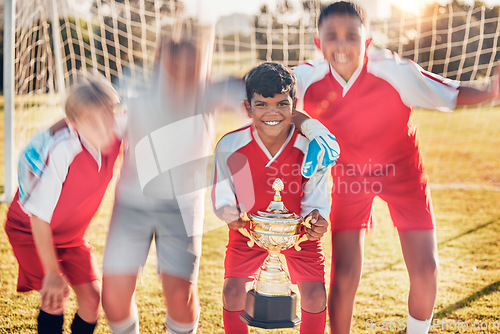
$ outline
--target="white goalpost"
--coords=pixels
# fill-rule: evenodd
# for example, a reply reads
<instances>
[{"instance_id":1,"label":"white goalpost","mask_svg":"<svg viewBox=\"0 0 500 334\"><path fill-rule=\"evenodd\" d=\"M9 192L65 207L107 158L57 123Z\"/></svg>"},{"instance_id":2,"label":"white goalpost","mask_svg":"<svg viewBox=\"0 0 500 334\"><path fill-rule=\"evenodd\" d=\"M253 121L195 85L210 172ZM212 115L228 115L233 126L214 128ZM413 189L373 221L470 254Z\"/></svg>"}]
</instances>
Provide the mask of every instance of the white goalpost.
<instances>
[{"instance_id":1,"label":"white goalpost","mask_svg":"<svg viewBox=\"0 0 500 334\"><path fill-rule=\"evenodd\" d=\"M2 201L8 201L14 192L14 155L13 151L14 143L14 123L13 119L14 109L14 54L14 24L15 20L14 11L16 4L15 0L7 0L4 5L4 31L3 40L4 44L3 57L3 64L4 78L3 83L4 87L3 91L4 99L4 135L3 148L4 170L4 181Z\"/></svg>"},{"instance_id":2,"label":"white goalpost","mask_svg":"<svg viewBox=\"0 0 500 334\"><path fill-rule=\"evenodd\" d=\"M63 116L64 89L69 85L80 69L95 68L118 87L123 87L124 76L131 75L134 82L146 83L150 80L156 40L163 25L185 14L184 0L84 0L75 2L64 0L4 0L4 92L3 184L3 201L9 201L16 189L16 169L18 154L32 134ZM435 73L458 80L489 84L496 62L500 59L500 16L487 7L469 7L455 2L444 5L429 5L422 17L402 12L378 21L372 20L371 27L375 45L393 50ZM500 189L500 161L498 151L500 143L500 110L491 104L448 115L436 112L416 111L414 120L420 127L420 140L431 182L442 187ZM320 0L276 1L276 6L266 8L257 15L244 15L222 18L216 28L212 75L216 77L226 75L243 75L252 65L265 60L277 61L291 66L319 55L312 36L316 33L316 22L322 4ZM473 173L464 166L472 163L477 165Z\"/></svg>"}]
</instances>

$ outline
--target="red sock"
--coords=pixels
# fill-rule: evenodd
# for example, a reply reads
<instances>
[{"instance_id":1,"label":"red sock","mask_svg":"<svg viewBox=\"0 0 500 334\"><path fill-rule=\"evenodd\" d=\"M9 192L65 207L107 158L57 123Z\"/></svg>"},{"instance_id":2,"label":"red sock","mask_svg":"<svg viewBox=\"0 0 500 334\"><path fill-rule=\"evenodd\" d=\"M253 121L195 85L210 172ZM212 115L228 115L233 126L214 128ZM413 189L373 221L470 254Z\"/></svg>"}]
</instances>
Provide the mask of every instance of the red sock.
<instances>
[{"instance_id":1,"label":"red sock","mask_svg":"<svg viewBox=\"0 0 500 334\"><path fill-rule=\"evenodd\" d=\"M249 334L249 327L240 319L240 315L244 313L244 311L228 311L225 309L223 309L223 319L224 329L226 334Z\"/></svg>"},{"instance_id":2,"label":"red sock","mask_svg":"<svg viewBox=\"0 0 500 334\"><path fill-rule=\"evenodd\" d=\"M300 334L324 334L326 325L326 309L319 313L310 313L305 311L301 308L301 317Z\"/></svg>"}]
</instances>

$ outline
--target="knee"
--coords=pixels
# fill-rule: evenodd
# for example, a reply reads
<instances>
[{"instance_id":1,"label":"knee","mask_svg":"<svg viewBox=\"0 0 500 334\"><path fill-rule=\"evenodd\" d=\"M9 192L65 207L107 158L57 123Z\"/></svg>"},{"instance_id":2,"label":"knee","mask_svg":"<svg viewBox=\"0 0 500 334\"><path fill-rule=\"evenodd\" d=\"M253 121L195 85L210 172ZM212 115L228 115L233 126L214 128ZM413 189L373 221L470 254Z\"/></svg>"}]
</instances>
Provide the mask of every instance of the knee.
<instances>
[{"instance_id":1,"label":"knee","mask_svg":"<svg viewBox=\"0 0 500 334\"><path fill-rule=\"evenodd\" d=\"M223 301L224 307L229 311L239 311L243 309L245 304L246 296L246 292L245 287L239 284L235 284L230 282L225 282L223 289Z\"/></svg>"},{"instance_id":2,"label":"knee","mask_svg":"<svg viewBox=\"0 0 500 334\"><path fill-rule=\"evenodd\" d=\"M422 281L426 283L430 281L437 281L439 273L439 265L437 259L434 257L429 257L429 258L422 260L419 264L417 268L414 268L410 274L410 280L417 280Z\"/></svg>"},{"instance_id":3,"label":"knee","mask_svg":"<svg viewBox=\"0 0 500 334\"><path fill-rule=\"evenodd\" d=\"M120 294L116 292L110 291L106 289L103 289L102 300L102 306L108 320L113 321L119 321L124 319L130 316L133 303L133 297L127 298Z\"/></svg>"},{"instance_id":4,"label":"knee","mask_svg":"<svg viewBox=\"0 0 500 334\"><path fill-rule=\"evenodd\" d=\"M134 304L133 305L136 282L136 276L132 275L128 276L107 276L103 276L102 301L102 305L107 317L114 321L121 320L129 316Z\"/></svg>"},{"instance_id":5,"label":"knee","mask_svg":"<svg viewBox=\"0 0 500 334\"><path fill-rule=\"evenodd\" d=\"M301 287L300 291L301 295L301 308L305 311L312 313L319 313L325 310L327 297L326 296L326 289L324 284L317 284L307 287Z\"/></svg>"},{"instance_id":6,"label":"knee","mask_svg":"<svg viewBox=\"0 0 500 334\"><path fill-rule=\"evenodd\" d=\"M175 305L179 305L180 308L184 305L189 305L197 300L197 292L196 285L192 284L180 286L178 288L170 290L168 296L166 296L170 302L168 303Z\"/></svg>"},{"instance_id":7,"label":"knee","mask_svg":"<svg viewBox=\"0 0 500 334\"><path fill-rule=\"evenodd\" d=\"M108 309L112 309L115 304L116 304L114 296L115 295L112 290L105 287L104 287L102 291L102 303L103 309L104 309L106 313Z\"/></svg>"},{"instance_id":8,"label":"knee","mask_svg":"<svg viewBox=\"0 0 500 334\"><path fill-rule=\"evenodd\" d=\"M86 293L81 295L78 299L78 312L82 317L85 321L92 322L98 319L99 315L99 311L101 303L101 298L100 289L89 289Z\"/></svg>"}]
</instances>

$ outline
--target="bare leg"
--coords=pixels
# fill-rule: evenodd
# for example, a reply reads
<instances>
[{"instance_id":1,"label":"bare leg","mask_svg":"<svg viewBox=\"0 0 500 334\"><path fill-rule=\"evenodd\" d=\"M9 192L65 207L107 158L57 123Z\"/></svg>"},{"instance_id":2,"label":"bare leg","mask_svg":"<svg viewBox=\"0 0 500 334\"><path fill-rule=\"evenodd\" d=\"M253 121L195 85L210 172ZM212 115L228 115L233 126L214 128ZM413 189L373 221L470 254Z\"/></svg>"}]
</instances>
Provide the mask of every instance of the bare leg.
<instances>
[{"instance_id":1,"label":"bare leg","mask_svg":"<svg viewBox=\"0 0 500 334\"><path fill-rule=\"evenodd\" d=\"M333 252L332 261L332 275L328 303L331 334L349 334L350 330L356 292L360 281L362 267L365 230L362 230L354 230L334 232L332 239L332 248Z\"/></svg>"},{"instance_id":2,"label":"bare leg","mask_svg":"<svg viewBox=\"0 0 500 334\"><path fill-rule=\"evenodd\" d=\"M115 322L120 322L128 318L129 318L135 307L133 300L136 286L137 275L133 274L134 275L104 275L103 280L102 302L104 311L105 311L108 321Z\"/></svg>"},{"instance_id":3,"label":"bare leg","mask_svg":"<svg viewBox=\"0 0 500 334\"><path fill-rule=\"evenodd\" d=\"M253 281L251 279L234 277L229 277L224 279L223 294L222 296L223 300L223 321L225 334L246 334L250 333L249 326L241 320L240 315L244 313L246 301L247 285Z\"/></svg>"},{"instance_id":4,"label":"bare leg","mask_svg":"<svg viewBox=\"0 0 500 334\"><path fill-rule=\"evenodd\" d=\"M167 273L161 273L161 279L163 288L163 292L169 317L177 322L184 323L191 323L197 320L200 307L198 298L197 285L184 279L166 274Z\"/></svg>"},{"instance_id":5,"label":"bare leg","mask_svg":"<svg viewBox=\"0 0 500 334\"><path fill-rule=\"evenodd\" d=\"M411 231L399 232L401 245L410 280L410 288L408 302L409 312L412 317L419 320L429 319L432 315L437 293L438 277L438 256L435 230L424 230L422 231Z\"/></svg>"},{"instance_id":6,"label":"bare leg","mask_svg":"<svg viewBox=\"0 0 500 334\"><path fill-rule=\"evenodd\" d=\"M311 313L319 313L325 310L326 306L326 290L324 282L298 282L298 286L301 296L301 308L305 311Z\"/></svg>"},{"instance_id":7,"label":"bare leg","mask_svg":"<svg viewBox=\"0 0 500 334\"><path fill-rule=\"evenodd\" d=\"M246 285L250 282L252 282L252 280L245 278L229 277L224 280L223 293L223 306L226 310L231 312L240 311L244 310L245 306L246 298L246 292L247 294Z\"/></svg>"},{"instance_id":8,"label":"bare leg","mask_svg":"<svg viewBox=\"0 0 500 334\"><path fill-rule=\"evenodd\" d=\"M77 313L81 319L88 323L94 323L98 321L99 315L100 302L101 290L101 284L98 280L89 283L78 285L72 287L75 292L77 300L78 305L78 309Z\"/></svg>"}]
</instances>

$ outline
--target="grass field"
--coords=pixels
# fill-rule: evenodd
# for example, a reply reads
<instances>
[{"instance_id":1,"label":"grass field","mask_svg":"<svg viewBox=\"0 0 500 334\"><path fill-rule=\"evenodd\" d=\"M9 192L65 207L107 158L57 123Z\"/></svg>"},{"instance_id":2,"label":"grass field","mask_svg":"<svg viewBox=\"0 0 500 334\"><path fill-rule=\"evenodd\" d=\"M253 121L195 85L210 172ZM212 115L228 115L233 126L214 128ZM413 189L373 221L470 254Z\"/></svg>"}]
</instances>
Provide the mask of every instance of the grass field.
<instances>
[{"instance_id":1,"label":"grass field","mask_svg":"<svg viewBox=\"0 0 500 334\"><path fill-rule=\"evenodd\" d=\"M437 186L432 192L435 211L438 223L437 231L441 268L439 293L435 310L435 324L431 329L431 333L500 333L500 260L498 254L500 242L500 192L488 188L500 185L498 148L500 143L500 135L497 130L500 119L500 111L496 109L462 112L452 115L416 111L413 118L420 126L421 140L429 170L431 183L456 183L463 179L476 180L485 187L478 189L455 189ZM391 224L387 209L383 202L376 200L375 211L378 223L378 228L367 236L362 280L357 295L352 333L397 333L399 322L405 320L407 312L406 302L409 284L396 233ZM223 333L221 293L223 273L223 259L228 230L222 227L204 234L199 285L202 308L199 333ZM34 333L37 308L37 293L17 294L15 290L17 275L17 266L3 228L0 232L0 333ZM141 333L159 333L164 331L165 308L163 304L159 283L155 271L155 254L152 250L136 295L140 314ZM112 202L112 188L107 194L99 211L88 231L88 237L97 250L97 258L101 263L102 255ZM252 329L251 333L298 333L298 329L268 331ZM66 319L67 328L75 308L74 297L71 296ZM96 333L109 333L104 316L98 326ZM326 236L323 240L328 258L328 272L330 268L330 241ZM216 217L206 207L206 222L214 225ZM480 133L481 141L464 135L465 131L476 134ZM457 148L467 140L467 152L463 153ZM7 207L3 203L0 207L0 215L4 217ZM232 128L234 124L225 123L227 128ZM487 151L485 145L491 145Z\"/></svg>"}]
</instances>

